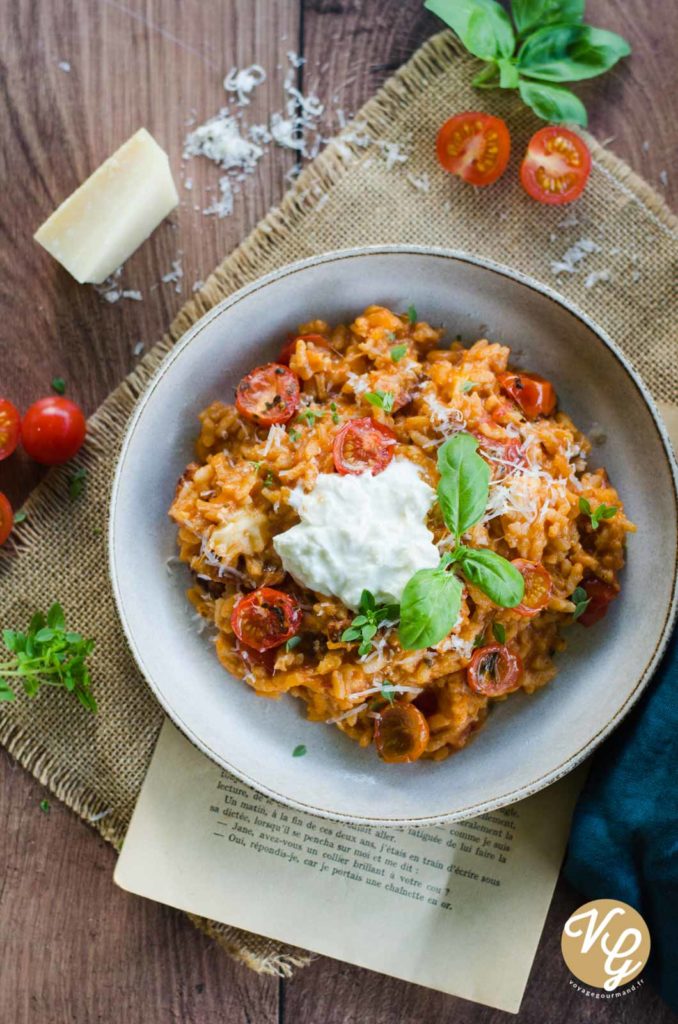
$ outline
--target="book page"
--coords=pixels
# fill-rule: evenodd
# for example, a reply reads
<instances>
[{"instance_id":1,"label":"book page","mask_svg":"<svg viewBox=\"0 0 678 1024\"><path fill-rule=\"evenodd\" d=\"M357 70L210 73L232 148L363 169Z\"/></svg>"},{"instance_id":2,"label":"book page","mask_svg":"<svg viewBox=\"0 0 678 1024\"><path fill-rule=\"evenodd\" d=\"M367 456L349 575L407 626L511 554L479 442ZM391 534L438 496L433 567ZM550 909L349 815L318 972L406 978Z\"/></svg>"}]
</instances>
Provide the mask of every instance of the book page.
<instances>
[{"instance_id":1,"label":"book page","mask_svg":"<svg viewBox=\"0 0 678 1024\"><path fill-rule=\"evenodd\" d=\"M205 917L242 928L383 973L512 1012L518 1011L564 853L574 802L582 781L581 770L523 802L453 825L393 829L337 823L288 808L251 789L204 757L166 720L160 736L115 873L115 882L126 890Z\"/></svg>"}]
</instances>

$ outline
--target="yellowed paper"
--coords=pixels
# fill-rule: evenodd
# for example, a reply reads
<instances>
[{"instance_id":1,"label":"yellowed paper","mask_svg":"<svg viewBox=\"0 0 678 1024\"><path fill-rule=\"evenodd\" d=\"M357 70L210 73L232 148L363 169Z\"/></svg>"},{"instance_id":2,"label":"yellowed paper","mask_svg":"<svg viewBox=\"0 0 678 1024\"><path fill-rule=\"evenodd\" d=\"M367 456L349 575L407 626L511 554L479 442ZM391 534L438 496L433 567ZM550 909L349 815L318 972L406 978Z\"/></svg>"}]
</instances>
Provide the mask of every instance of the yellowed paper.
<instances>
[{"instance_id":1,"label":"yellowed paper","mask_svg":"<svg viewBox=\"0 0 678 1024\"><path fill-rule=\"evenodd\" d=\"M518 1011L564 853L572 810L583 777L579 771L524 802L454 825L408 829L376 828L336 823L287 808L252 790L203 756L167 721L163 727L115 873L115 882L127 891L358 965L511 1012Z\"/></svg>"}]
</instances>

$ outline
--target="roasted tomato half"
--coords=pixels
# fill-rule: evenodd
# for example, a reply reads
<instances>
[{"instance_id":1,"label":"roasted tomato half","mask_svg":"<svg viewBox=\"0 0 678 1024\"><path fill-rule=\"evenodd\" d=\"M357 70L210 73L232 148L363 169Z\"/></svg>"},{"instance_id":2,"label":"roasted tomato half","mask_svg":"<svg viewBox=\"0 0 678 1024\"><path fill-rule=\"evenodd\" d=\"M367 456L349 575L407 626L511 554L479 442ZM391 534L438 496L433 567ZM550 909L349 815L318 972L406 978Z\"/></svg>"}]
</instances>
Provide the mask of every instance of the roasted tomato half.
<instances>
[{"instance_id":1,"label":"roasted tomato half","mask_svg":"<svg viewBox=\"0 0 678 1024\"><path fill-rule=\"evenodd\" d=\"M445 170L474 185L483 186L495 182L506 170L510 154L510 135L505 122L500 118L480 112L465 112L452 117L443 124L437 135L436 148L438 160Z\"/></svg>"},{"instance_id":2,"label":"roasted tomato half","mask_svg":"<svg viewBox=\"0 0 678 1024\"><path fill-rule=\"evenodd\" d=\"M548 416L555 410L557 400L555 390L550 382L537 374L517 373L508 371L498 374L499 387L514 400L528 419L535 419L540 416Z\"/></svg>"},{"instance_id":3,"label":"roasted tomato half","mask_svg":"<svg viewBox=\"0 0 678 1024\"><path fill-rule=\"evenodd\" d=\"M11 504L4 494L0 491L0 545L6 541L10 534L13 526L13 512Z\"/></svg>"},{"instance_id":4,"label":"roasted tomato half","mask_svg":"<svg viewBox=\"0 0 678 1024\"><path fill-rule=\"evenodd\" d=\"M518 569L523 577L525 585L524 595L521 603L511 610L524 617L532 617L536 615L546 607L552 594L552 580L550 574L542 564L518 558L512 561L513 566Z\"/></svg>"},{"instance_id":5,"label":"roasted tomato half","mask_svg":"<svg viewBox=\"0 0 678 1024\"><path fill-rule=\"evenodd\" d=\"M594 625L606 615L609 605L619 594L619 589L595 577L591 577L582 581L581 586L586 592L589 602L586 608L576 621L587 627Z\"/></svg>"},{"instance_id":6,"label":"roasted tomato half","mask_svg":"<svg viewBox=\"0 0 678 1024\"><path fill-rule=\"evenodd\" d=\"M370 417L349 420L337 433L333 446L333 458L336 469L341 475L360 474L369 470L373 475L377 475L387 467L393 458L396 436L390 428L374 420Z\"/></svg>"},{"instance_id":7,"label":"roasted tomato half","mask_svg":"<svg viewBox=\"0 0 678 1024\"><path fill-rule=\"evenodd\" d=\"M294 336L285 344L280 353L278 360L279 363L289 366L290 360L295 350L297 342L301 340L316 347L328 350L330 346L329 340L323 335L316 333L308 333Z\"/></svg>"},{"instance_id":8,"label":"roasted tomato half","mask_svg":"<svg viewBox=\"0 0 678 1024\"><path fill-rule=\"evenodd\" d=\"M476 649L467 668L467 682L471 690L478 694L489 697L497 697L516 690L519 686L523 670L521 657L503 644L491 644Z\"/></svg>"},{"instance_id":9,"label":"roasted tomato half","mask_svg":"<svg viewBox=\"0 0 678 1024\"><path fill-rule=\"evenodd\" d=\"M580 196L586 185L591 170L591 159L589 151L583 140L575 133L559 126L550 126L541 129L531 138L520 171L521 183L528 194L539 202L552 205L562 205L572 202Z\"/></svg>"},{"instance_id":10,"label":"roasted tomato half","mask_svg":"<svg viewBox=\"0 0 678 1024\"><path fill-rule=\"evenodd\" d=\"M231 625L238 639L249 648L259 653L281 645L298 632L302 619L302 611L297 601L289 595L272 588L262 587L240 598L234 606L231 618Z\"/></svg>"},{"instance_id":11,"label":"roasted tomato half","mask_svg":"<svg viewBox=\"0 0 678 1024\"><path fill-rule=\"evenodd\" d=\"M289 368L279 363L269 363L254 369L241 380L236 391L236 407L244 417L259 425L266 426L288 422L296 412L300 399L299 379Z\"/></svg>"},{"instance_id":12,"label":"roasted tomato half","mask_svg":"<svg viewBox=\"0 0 678 1024\"><path fill-rule=\"evenodd\" d=\"M0 398L0 461L10 456L15 450L18 444L20 437L20 415L17 409L9 400Z\"/></svg>"},{"instance_id":13,"label":"roasted tomato half","mask_svg":"<svg viewBox=\"0 0 678 1024\"><path fill-rule=\"evenodd\" d=\"M388 763L410 763L419 759L424 751L429 740L429 726L423 713L412 704L395 703L383 711L375 722L374 739L378 753L382 760Z\"/></svg>"}]
</instances>

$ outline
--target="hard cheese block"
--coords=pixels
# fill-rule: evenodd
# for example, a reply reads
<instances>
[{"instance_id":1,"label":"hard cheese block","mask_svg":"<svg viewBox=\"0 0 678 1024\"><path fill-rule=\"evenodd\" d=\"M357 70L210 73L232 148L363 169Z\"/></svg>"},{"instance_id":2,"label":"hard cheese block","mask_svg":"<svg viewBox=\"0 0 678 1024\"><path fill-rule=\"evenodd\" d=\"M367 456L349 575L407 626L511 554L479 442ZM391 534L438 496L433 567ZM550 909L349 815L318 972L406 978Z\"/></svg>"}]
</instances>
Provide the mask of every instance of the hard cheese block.
<instances>
[{"instance_id":1,"label":"hard cheese block","mask_svg":"<svg viewBox=\"0 0 678 1024\"><path fill-rule=\"evenodd\" d=\"M129 257L178 203L178 197L172 176L167 155L145 128L138 131L96 170L72 195L68 197L37 231L33 237L80 282L101 283Z\"/></svg>"}]
</instances>

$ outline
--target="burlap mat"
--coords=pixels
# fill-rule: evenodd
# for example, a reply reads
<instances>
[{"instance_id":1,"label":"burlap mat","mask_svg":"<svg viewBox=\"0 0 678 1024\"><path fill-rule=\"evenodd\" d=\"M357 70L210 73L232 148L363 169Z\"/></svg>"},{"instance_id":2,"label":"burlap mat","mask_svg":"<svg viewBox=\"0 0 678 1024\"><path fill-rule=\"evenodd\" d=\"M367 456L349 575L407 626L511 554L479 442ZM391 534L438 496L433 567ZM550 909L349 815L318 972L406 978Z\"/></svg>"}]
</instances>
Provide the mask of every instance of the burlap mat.
<instances>
[{"instance_id":1,"label":"burlap mat","mask_svg":"<svg viewBox=\"0 0 678 1024\"><path fill-rule=\"evenodd\" d=\"M98 640L92 662L99 713L93 718L65 694L45 692L34 702L23 698L0 712L0 741L19 762L118 848L121 844L164 716L129 655L117 618L107 572L106 531L110 487L121 439L134 404L166 352L205 311L243 285L283 264L329 250L379 243L414 243L462 249L511 265L557 288L598 322L623 348L659 399L677 402L675 332L678 319L678 223L652 189L591 138L594 168L586 193L574 207L548 209L524 196L516 172L527 139L538 123L511 95L476 93L470 87L472 60L460 54L450 34L442 33L428 42L358 115L373 139L399 144L409 159L388 169L383 145L360 147L349 141L331 144L300 177L295 187L211 277L202 291L182 309L167 335L92 417L87 445L77 462L88 469L86 494L76 503L69 502L67 481L74 468L53 471L26 502L27 520L16 529L16 541L0 551L0 625L21 628L33 612L59 598L73 627ZM431 146L439 123L455 112L487 104L509 121L515 146L511 166L500 183L477 191L440 172ZM310 958L304 952L242 931L201 920L197 923L234 956L261 972L284 974ZM555 276L551 265L583 238L596 244L577 262L580 245L566 261L575 269Z\"/></svg>"}]
</instances>

